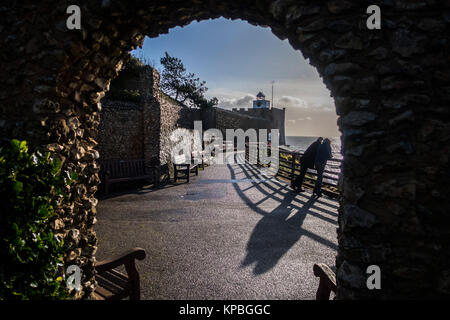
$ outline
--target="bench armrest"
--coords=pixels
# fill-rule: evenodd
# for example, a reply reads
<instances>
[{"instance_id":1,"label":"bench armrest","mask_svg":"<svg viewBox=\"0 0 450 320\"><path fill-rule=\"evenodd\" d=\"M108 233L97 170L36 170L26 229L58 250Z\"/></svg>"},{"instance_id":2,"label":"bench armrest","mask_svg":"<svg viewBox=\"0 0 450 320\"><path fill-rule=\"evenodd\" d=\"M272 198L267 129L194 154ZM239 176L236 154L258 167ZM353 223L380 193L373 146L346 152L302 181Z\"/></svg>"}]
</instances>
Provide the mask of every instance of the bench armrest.
<instances>
[{"instance_id":1,"label":"bench armrest","mask_svg":"<svg viewBox=\"0 0 450 320\"><path fill-rule=\"evenodd\" d=\"M95 263L95 270L99 276L105 276L109 273L112 273L114 268L119 266L124 265L127 273L127 278L124 278L127 282L126 286L130 300L140 300L140 277L135 265L135 259L142 260L144 259L146 255L144 250L140 248L135 248L121 255L114 258Z\"/></svg>"},{"instance_id":2,"label":"bench armrest","mask_svg":"<svg viewBox=\"0 0 450 320\"><path fill-rule=\"evenodd\" d=\"M110 259L105 260L95 263L95 268L97 272L102 272L107 271L122 265L129 266L134 266L135 263L135 259L141 260L145 259L146 255L145 250L140 248L135 248L128 251L123 254Z\"/></svg>"},{"instance_id":3,"label":"bench armrest","mask_svg":"<svg viewBox=\"0 0 450 320\"><path fill-rule=\"evenodd\" d=\"M331 291L336 292L336 278L334 273L326 264L320 263L314 265L313 268L314 275L320 279L319 286L316 295L316 300L329 300Z\"/></svg>"}]
</instances>

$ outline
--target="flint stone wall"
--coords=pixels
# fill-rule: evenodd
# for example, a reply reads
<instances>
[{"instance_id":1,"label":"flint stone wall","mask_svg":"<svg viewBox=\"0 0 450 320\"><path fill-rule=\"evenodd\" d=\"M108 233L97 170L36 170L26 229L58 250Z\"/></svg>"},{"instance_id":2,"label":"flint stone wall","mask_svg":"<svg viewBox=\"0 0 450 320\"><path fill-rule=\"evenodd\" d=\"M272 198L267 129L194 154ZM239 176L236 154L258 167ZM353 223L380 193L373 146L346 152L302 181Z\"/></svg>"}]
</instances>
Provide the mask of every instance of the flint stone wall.
<instances>
[{"instance_id":1,"label":"flint stone wall","mask_svg":"<svg viewBox=\"0 0 450 320\"><path fill-rule=\"evenodd\" d=\"M160 151L159 155L160 159L160 164L162 168L161 172L169 172L170 175L173 175L173 171L172 150L175 144L171 139L171 135L176 129L181 128L188 129L192 133L194 126L194 121L201 121L201 115L200 110L191 109L171 103L163 97L160 102L161 104L161 117L160 144Z\"/></svg>"},{"instance_id":2,"label":"flint stone wall","mask_svg":"<svg viewBox=\"0 0 450 320\"><path fill-rule=\"evenodd\" d=\"M98 148L100 160L108 160L119 159L124 160L139 159L143 159L143 145L144 141L143 122L143 113L142 106L138 104L127 102L102 100L101 120L99 125Z\"/></svg>"},{"instance_id":3,"label":"flint stone wall","mask_svg":"<svg viewBox=\"0 0 450 320\"><path fill-rule=\"evenodd\" d=\"M142 158L151 166L160 166L161 179L166 178L167 173L172 174L173 170L171 152L175 144L171 139L171 135L176 129L181 128L193 131L195 121L202 121L203 131L212 128L217 128L221 130L225 140L226 134L225 129L241 129L246 130L250 128L265 129L279 128L284 138L284 110L277 109L260 111L252 115L246 112L232 111L216 108L208 110L191 109L175 101L160 91L160 76L157 70L147 66L142 75L138 76L127 74L125 80L121 78L120 85L127 83L126 89L135 91L142 90L147 93L142 96L140 103L103 99L98 139L98 149L101 160L124 159L135 159Z\"/></svg>"},{"instance_id":4,"label":"flint stone wall","mask_svg":"<svg viewBox=\"0 0 450 320\"><path fill-rule=\"evenodd\" d=\"M337 270L337 299L378 298L441 298L450 296L450 165L450 80L449 76L450 30L450 0L390 0L356 1L336 0L214 1L208 2L187 0L182 2L155 0L133 2L121 0L86 1L81 4L83 30L68 31L66 27L66 9L72 2L63 0L41 3L29 1L3 3L0 7L0 54L1 58L0 93L0 130L2 137L25 139L34 147L46 148L64 160L64 170L78 173L78 182L68 191L69 199L57 211L64 224L54 228L64 236L67 248L66 265L78 264L83 270L82 290L76 297L90 297L96 285L93 267L97 242L93 229L98 184L97 135L100 118L100 101L129 51L142 44L145 36L155 37L168 32L171 27L188 25L191 21L222 17L245 20L254 25L269 26L274 34L282 40L287 39L293 48L302 52L317 69L334 98L342 137L343 160L340 187ZM381 268L382 290L368 290L364 283L367 267L373 263ZM381 31L366 29L367 7L372 4L380 5L382 13ZM148 131L152 124L147 121L143 129Z\"/></svg>"}]
</instances>

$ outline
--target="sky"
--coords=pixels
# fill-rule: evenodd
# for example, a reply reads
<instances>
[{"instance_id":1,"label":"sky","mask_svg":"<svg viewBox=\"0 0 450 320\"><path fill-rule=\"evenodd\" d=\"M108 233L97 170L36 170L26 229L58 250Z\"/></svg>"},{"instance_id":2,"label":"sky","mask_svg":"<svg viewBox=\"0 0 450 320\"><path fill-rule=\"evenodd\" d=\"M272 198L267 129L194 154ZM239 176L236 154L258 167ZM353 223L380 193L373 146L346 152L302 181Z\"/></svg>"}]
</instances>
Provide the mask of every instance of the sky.
<instances>
[{"instance_id":1,"label":"sky","mask_svg":"<svg viewBox=\"0 0 450 320\"><path fill-rule=\"evenodd\" d=\"M271 100L271 82L275 80L274 89L274 107L279 108L286 107L286 136L321 136L332 137L339 136L336 113L333 100L317 72L303 57L301 52L294 50L286 40L282 41L273 34L269 28L255 27L242 20L232 20L221 18L192 23L182 28L178 27L171 29L169 33L155 38L146 38L143 47L134 50L132 54L148 62L161 71L160 59L166 51L171 55L181 59L188 72L194 73L204 81L209 89L206 98L218 97L219 101L218 107L229 109L234 108L252 108L252 102L260 90L265 94L267 100Z\"/></svg>"}]
</instances>

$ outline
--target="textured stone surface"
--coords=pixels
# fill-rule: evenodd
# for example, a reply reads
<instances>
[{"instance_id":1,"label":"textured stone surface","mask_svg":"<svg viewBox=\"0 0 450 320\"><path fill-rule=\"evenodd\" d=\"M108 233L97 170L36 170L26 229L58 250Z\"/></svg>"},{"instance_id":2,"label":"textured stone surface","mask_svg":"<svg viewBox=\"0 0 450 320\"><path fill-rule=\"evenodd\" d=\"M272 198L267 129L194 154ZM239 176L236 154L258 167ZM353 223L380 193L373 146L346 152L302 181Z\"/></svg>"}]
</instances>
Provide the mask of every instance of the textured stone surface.
<instances>
[{"instance_id":1,"label":"textured stone surface","mask_svg":"<svg viewBox=\"0 0 450 320\"><path fill-rule=\"evenodd\" d=\"M449 297L450 230L449 225L450 192L449 143L449 26L448 1L410 1L402 0L376 1L382 8L383 30L366 30L365 25L367 2L345 1L214 1L206 3L201 1L170 2L159 0L134 2L111 0L82 2L83 31L66 30L66 9L70 2L60 1L8 3L0 7L1 76L0 81L0 129L2 136L27 139L33 147L46 147L64 160L64 170L77 173L80 181L71 188L69 200L58 209L61 232L64 236L72 229L80 230L79 238L66 237L67 263L80 265L83 271L83 296L88 297L95 286L93 268L95 250L96 238L92 228L95 221L95 206L84 206L95 198L99 180L95 157L101 106L99 102L108 86L108 81L116 76L128 51L142 44L145 35L155 37L176 26L184 26L192 21L220 17L242 19L256 25L270 26L275 35L281 39L287 39L293 48L302 52L317 69L338 105L337 111L345 119L339 120L345 157L342 165L341 204L338 233L339 249L336 261L338 290L336 298L412 298ZM357 228L342 229L343 208L347 205L353 205L375 216L379 222L363 232ZM362 285L366 267L377 262L382 270L382 290L368 290ZM353 74L328 75L323 71L332 62L357 64L362 69ZM362 243L360 251L350 250L345 244L350 237ZM346 20L352 27L340 22L337 31L328 24ZM357 100L371 101L362 110ZM150 116L144 130L152 130ZM319 21L326 21L326 28L322 29ZM384 254L373 254L373 247Z\"/></svg>"},{"instance_id":2,"label":"textured stone surface","mask_svg":"<svg viewBox=\"0 0 450 320\"><path fill-rule=\"evenodd\" d=\"M214 128L221 130L225 140L226 136L226 129L242 129L257 128L270 130L278 128L280 132L280 143L285 145L285 111L277 108L267 109L234 109L233 111L215 108L207 110L191 109L179 103L160 92L160 75L156 70L150 67L146 67L139 76L131 74L122 75L113 82L113 87L142 92L139 102L111 100L107 97L102 100L101 121L99 127L98 140L98 150L102 160L123 159L144 159L149 166L160 166L161 178L168 172L172 174L173 169L171 155L171 151L174 145L170 138L172 132L178 128L194 130L194 121L202 121L203 130ZM71 127L80 125L77 118L72 118L69 123Z\"/></svg>"},{"instance_id":3,"label":"textured stone surface","mask_svg":"<svg viewBox=\"0 0 450 320\"><path fill-rule=\"evenodd\" d=\"M102 160L122 159L126 160L143 158L143 141L144 137L143 130L143 114L142 107L138 104L128 102L114 101L107 101L102 101L101 121L99 126L98 145L98 150Z\"/></svg>"}]
</instances>

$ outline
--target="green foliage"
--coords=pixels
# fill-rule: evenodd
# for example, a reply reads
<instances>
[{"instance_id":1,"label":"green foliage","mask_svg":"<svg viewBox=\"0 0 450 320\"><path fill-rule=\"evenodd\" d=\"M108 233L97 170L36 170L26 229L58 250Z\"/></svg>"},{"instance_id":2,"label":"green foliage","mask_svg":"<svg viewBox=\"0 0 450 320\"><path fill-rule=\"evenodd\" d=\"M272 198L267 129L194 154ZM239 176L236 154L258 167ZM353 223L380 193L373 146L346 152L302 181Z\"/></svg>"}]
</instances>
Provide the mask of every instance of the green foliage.
<instances>
[{"instance_id":1,"label":"green foliage","mask_svg":"<svg viewBox=\"0 0 450 320\"><path fill-rule=\"evenodd\" d=\"M160 60L161 64L164 68L161 75L161 89L173 98L181 103L192 107L193 106L200 108L207 108L215 106L218 102L216 97L208 101L204 96L204 95L208 89L205 81L201 81L194 73L188 73L182 61L178 58L170 56L166 51L165 56Z\"/></svg>"},{"instance_id":2,"label":"green foliage","mask_svg":"<svg viewBox=\"0 0 450 320\"><path fill-rule=\"evenodd\" d=\"M134 75L137 77L139 76L142 71L145 67L145 64L139 59L133 56L130 56L126 63L124 65L122 69L122 72L126 72Z\"/></svg>"},{"instance_id":3,"label":"green foliage","mask_svg":"<svg viewBox=\"0 0 450 320\"><path fill-rule=\"evenodd\" d=\"M195 99L194 98L194 102L199 108L203 109L210 108L217 106L218 102L218 99L215 97L209 100L203 97L199 97Z\"/></svg>"},{"instance_id":4,"label":"green foliage","mask_svg":"<svg viewBox=\"0 0 450 320\"><path fill-rule=\"evenodd\" d=\"M139 79L141 73L145 71L146 65L139 59L135 57L130 56L123 66L117 78L112 81L110 86L110 90L106 94L105 99L139 103L141 99L141 93L138 89L137 82L135 81Z\"/></svg>"},{"instance_id":5,"label":"green foliage","mask_svg":"<svg viewBox=\"0 0 450 320\"><path fill-rule=\"evenodd\" d=\"M106 97L106 98L111 100L115 100L139 103L141 98L141 93L137 90L129 90L125 89L123 90L113 90L109 91L107 96Z\"/></svg>"},{"instance_id":6,"label":"green foliage","mask_svg":"<svg viewBox=\"0 0 450 320\"><path fill-rule=\"evenodd\" d=\"M66 290L63 281L63 240L57 238L52 231L50 223L55 216L55 208L64 198L65 187L74 181L75 175L61 174L61 161L51 158L49 153L43 154L38 152L30 154L25 141L2 141L0 148L0 192L2 199L0 206L0 299L60 299L66 297Z\"/></svg>"}]
</instances>

